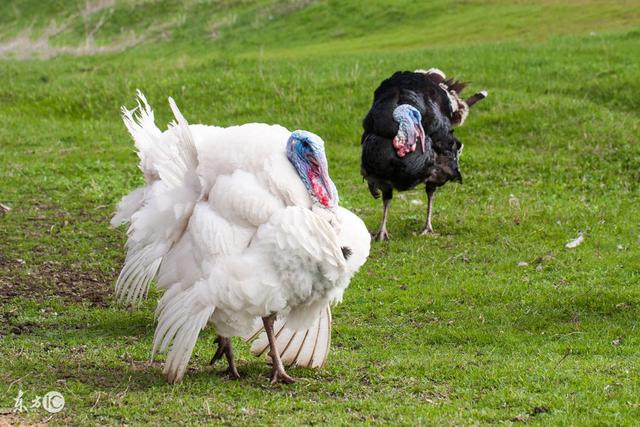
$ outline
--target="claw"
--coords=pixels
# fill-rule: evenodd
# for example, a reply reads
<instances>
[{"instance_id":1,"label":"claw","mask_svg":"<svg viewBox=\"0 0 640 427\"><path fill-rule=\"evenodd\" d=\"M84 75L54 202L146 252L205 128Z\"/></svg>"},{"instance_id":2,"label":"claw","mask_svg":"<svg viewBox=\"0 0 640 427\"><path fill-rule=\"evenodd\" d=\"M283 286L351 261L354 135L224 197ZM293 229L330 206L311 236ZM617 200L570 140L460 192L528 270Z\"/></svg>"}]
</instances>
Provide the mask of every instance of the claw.
<instances>
[{"instance_id":1,"label":"claw","mask_svg":"<svg viewBox=\"0 0 640 427\"><path fill-rule=\"evenodd\" d=\"M419 234L421 236L435 236L439 235L430 227L426 227L428 228L424 228Z\"/></svg>"},{"instance_id":2,"label":"claw","mask_svg":"<svg viewBox=\"0 0 640 427\"><path fill-rule=\"evenodd\" d=\"M241 378L235 366L230 366L226 371L227 375L232 379L239 379Z\"/></svg>"},{"instance_id":3,"label":"claw","mask_svg":"<svg viewBox=\"0 0 640 427\"><path fill-rule=\"evenodd\" d=\"M295 382L295 379L294 379L285 372L284 369L277 369L274 364L274 369L272 370L271 379L271 384L274 385L280 382L287 384L291 384Z\"/></svg>"},{"instance_id":4,"label":"claw","mask_svg":"<svg viewBox=\"0 0 640 427\"><path fill-rule=\"evenodd\" d=\"M390 236L390 235L386 229L381 229L376 233L372 235L373 240L378 241L385 241L389 240Z\"/></svg>"},{"instance_id":5,"label":"claw","mask_svg":"<svg viewBox=\"0 0 640 427\"><path fill-rule=\"evenodd\" d=\"M282 382L288 385L296 381L286 373L283 366L276 343L276 339L274 334L273 325L277 316L275 313L271 315L263 318L264 327L269 341L270 350L269 355L271 358L272 362L271 385Z\"/></svg>"}]
</instances>

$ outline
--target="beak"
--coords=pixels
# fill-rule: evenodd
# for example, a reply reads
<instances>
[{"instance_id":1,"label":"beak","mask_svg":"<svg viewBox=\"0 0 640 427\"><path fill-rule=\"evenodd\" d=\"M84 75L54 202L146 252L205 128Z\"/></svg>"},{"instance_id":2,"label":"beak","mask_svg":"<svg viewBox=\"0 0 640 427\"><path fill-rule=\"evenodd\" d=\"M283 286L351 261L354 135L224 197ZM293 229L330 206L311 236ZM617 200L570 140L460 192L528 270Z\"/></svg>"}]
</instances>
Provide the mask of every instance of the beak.
<instances>
[{"instance_id":1,"label":"beak","mask_svg":"<svg viewBox=\"0 0 640 427\"><path fill-rule=\"evenodd\" d=\"M320 178L321 184L324 189L325 194L328 198L328 204L335 203L335 196L333 183L329 177L327 168L326 163L320 162L316 156L308 152L305 157L309 165L311 170ZM329 207L329 205L325 206Z\"/></svg>"},{"instance_id":2,"label":"beak","mask_svg":"<svg viewBox=\"0 0 640 427\"><path fill-rule=\"evenodd\" d=\"M321 170L322 169L320 163L316 157L316 156L307 153L305 157L308 163L311 167L318 175L322 176L323 174Z\"/></svg>"}]
</instances>

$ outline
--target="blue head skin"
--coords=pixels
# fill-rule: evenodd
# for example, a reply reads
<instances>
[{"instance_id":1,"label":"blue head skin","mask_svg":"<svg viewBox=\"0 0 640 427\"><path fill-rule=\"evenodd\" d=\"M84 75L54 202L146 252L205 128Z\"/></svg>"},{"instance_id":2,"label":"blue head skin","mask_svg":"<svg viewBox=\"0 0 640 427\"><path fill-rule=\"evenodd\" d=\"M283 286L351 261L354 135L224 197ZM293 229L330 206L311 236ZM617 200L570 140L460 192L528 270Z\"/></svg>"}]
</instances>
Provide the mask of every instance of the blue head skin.
<instances>
[{"instance_id":1,"label":"blue head skin","mask_svg":"<svg viewBox=\"0 0 640 427\"><path fill-rule=\"evenodd\" d=\"M415 151L418 141L420 141L422 152L426 153L425 133L421 123L421 114L417 109L410 105L406 104L402 104L395 109L392 116L399 126L398 132L393 141L393 145L396 152L399 157L403 157L407 154Z\"/></svg>"},{"instance_id":2,"label":"blue head skin","mask_svg":"<svg viewBox=\"0 0 640 427\"><path fill-rule=\"evenodd\" d=\"M287 143L287 157L296 170L307 190L317 204L327 209L334 210L338 203L338 196L336 188L329 176L328 171L328 165L324 150L324 142L320 137L310 132L302 130L295 130L291 135Z\"/></svg>"}]
</instances>

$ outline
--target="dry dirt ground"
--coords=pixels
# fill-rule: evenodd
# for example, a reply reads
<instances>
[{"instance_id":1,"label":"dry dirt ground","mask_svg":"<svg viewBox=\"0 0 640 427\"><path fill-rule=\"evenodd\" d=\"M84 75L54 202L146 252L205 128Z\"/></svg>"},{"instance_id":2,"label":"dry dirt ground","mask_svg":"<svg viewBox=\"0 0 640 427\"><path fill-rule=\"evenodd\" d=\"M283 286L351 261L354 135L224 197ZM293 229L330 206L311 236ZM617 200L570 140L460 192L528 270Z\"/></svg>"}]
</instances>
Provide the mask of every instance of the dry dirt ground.
<instances>
[{"instance_id":1,"label":"dry dirt ground","mask_svg":"<svg viewBox=\"0 0 640 427\"><path fill-rule=\"evenodd\" d=\"M15 297L22 297L33 300L42 300L55 296L69 302L85 303L91 306L106 306L112 290L113 277L98 271L90 271L82 270L72 264L64 264L52 261L46 261L36 266L26 266L21 259L10 259L0 253L0 304Z\"/></svg>"}]
</instances>

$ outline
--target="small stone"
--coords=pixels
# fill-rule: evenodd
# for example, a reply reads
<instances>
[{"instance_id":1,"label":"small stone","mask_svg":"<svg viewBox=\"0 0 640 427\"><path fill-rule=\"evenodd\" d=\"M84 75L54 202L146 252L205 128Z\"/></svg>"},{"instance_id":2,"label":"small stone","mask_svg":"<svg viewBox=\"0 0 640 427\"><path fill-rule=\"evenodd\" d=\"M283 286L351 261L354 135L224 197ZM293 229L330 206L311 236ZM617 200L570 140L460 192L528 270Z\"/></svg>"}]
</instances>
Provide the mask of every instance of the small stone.
<instances>
[{"instance_id":1,"label":"small stone","mask_svg":"<svg viewBox=\"0 0 640 427\"><path fill-rule=\"evenodd\" d=\"M521 261L517 263L517 266L520 267L525 267L529 265L528 262L525 261Z\"/></svg>"}]
</instances>

